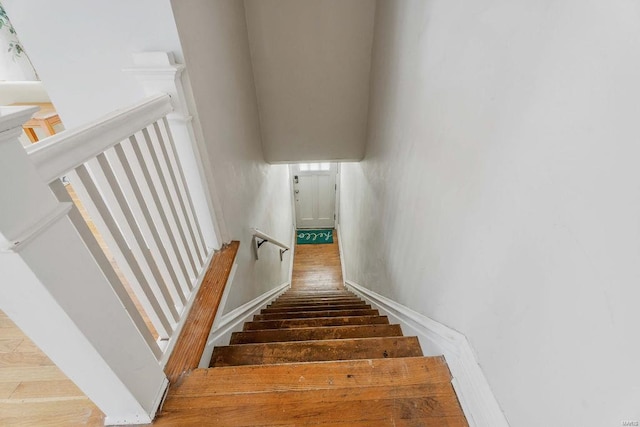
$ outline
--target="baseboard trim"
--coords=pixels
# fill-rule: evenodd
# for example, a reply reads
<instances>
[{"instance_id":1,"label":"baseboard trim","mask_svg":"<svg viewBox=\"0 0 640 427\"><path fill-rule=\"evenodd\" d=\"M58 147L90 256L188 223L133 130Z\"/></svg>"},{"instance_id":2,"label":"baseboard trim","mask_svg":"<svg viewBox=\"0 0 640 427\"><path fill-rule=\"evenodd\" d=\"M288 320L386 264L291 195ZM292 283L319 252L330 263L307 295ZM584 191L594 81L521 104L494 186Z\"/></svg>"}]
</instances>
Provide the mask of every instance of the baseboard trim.
<instances>
[{"instance_id":1,"label":"baseboard trim","mask_svg":"<svg viewBox=\"0 0 640 427\"><path fill-rule=\"evenodd\" d=\"M474 352L467 339L463 334L372 291L352 281L345 280L346 287L387 315L393 321L400 323L405 333L418 336L425 355L435 355L444 354L453 377L452 382L470 426L475 427L508 427L508 423L496 400L484 375L476 359Z\"/></svg>"},{"instance_id":2,"label":"baseboard trim","mask_svg":"<svg viewBox=\"0 0 640 427\"><path fill-rule=\"evenodd\" d=\"M292 283L293 273L294 259L296 243L296 231L295 224L292 231L292 237L290 245L289 266L289 274L288 279L290 285Z\"/></svg>"},{"instance_id":3,"label":"baseboard trim","mask_svg":"<svg viewBox=\"0 0 640 427\"><path fill-rule=\"evenodd\" d=\"M169 382L167 378L164 378L151 407L151 412L148 414L133 414L121 416L105 416L104 423L105 426L138 425L152 423L155 418L156 414L160 409L163 403L169 388Z\"/></svg>"},{"instance_id":4,"label":"baseboard trim","mask_svg":"<svg viewBox=\"0 0 640 427\"><path fill-rule=\"evenodd\" d=\"M290 283L286 282L265 293L222 316L219 321L217 327L213 328L208 338L207 343L199 364L199 368L207 368L213 352L213 348L218 345L225 345L230 337L231 333L241 330L244 323L252 316L256 314L270 302L276 298L290 287Z\"/></svg>"},{"instance_id":5,"label":"baseboard trim","mask_svg":"<svg viewBox=\"0 0 640 427\"><path fill-rule=\"evenodd\" d=\"M346 281L345 268L346 262L345 264L344 253L342 243L342 236L339 223L336 224L336 229L338 236L338 241L339 253L341 265L341 270L343 281Z\"/></svg>"}]
</instances>

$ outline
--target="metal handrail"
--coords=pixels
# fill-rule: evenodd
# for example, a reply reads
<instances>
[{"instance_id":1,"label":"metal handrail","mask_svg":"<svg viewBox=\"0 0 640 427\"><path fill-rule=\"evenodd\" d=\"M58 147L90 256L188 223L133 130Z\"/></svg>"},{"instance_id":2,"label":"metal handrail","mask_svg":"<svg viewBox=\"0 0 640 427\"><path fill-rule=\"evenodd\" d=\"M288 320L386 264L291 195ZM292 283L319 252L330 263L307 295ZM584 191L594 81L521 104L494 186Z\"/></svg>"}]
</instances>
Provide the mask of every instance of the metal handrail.
<instances>
[{"instance_id":1,"label":"metal handrail","mask_svg":"<svg viewBox=\"0 0 640 427\"><path fill-rule=\"evenodd\" d=\"M281 242L269 235L255 228L252 228L253 234L252 241L252 245L254 249L255 260L258 260L258 249L265 243L270 243L281 248L280 251L280 260L283 261L283 255L286 251L291 250L289 246ZM260 241L257 240L260 239Z\"/></svg>"}]
</instances>

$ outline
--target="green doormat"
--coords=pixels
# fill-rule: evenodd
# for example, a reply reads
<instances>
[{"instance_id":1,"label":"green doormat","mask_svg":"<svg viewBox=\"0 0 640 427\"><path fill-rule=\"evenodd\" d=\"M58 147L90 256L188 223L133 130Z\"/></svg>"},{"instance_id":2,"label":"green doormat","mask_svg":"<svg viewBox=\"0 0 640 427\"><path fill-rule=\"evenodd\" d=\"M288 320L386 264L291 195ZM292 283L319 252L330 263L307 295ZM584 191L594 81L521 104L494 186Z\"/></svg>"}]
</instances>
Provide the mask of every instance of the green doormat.
<instances>
[{"instance_id":1,"label":"green doormat","mask_svg":"<svg viewBox=\"0 0 640 427\"><path fill-rule=\"evenodd\" d=\"M333 230L329 229L324 230L296 230L297 238L297 244L326 244L333 243Z\"/></svg>"}]
</instances>

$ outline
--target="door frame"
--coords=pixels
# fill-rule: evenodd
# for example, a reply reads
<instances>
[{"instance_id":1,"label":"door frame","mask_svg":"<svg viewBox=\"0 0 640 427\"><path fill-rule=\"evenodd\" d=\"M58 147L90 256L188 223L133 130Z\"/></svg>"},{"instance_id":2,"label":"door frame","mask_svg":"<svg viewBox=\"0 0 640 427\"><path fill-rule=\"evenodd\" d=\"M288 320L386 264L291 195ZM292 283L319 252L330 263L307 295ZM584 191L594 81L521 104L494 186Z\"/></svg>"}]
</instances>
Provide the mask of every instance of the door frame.
<instances>
[{"instance_id":1,"label":"door frame","mask_svg":"<svg viewBox=\"0 0 640 427\"><path fill-rule=\"evenodd\" d=\"M298 230L295 196L295 189L293 181L295 172L293 169L293 165L301 163L317 163L328 162L326 161L315 161L311 162L303 161L288 164L289 170L289 182L292 211L294 229ZM331 163L336 163L336 182L335 199L334 214L333 229L336 229L338 222L339 224L340 210L340 205L339 207L341 186L340 180L341 172L341 163L338 161L328 161Z\"/></svg>"}]
</instances>

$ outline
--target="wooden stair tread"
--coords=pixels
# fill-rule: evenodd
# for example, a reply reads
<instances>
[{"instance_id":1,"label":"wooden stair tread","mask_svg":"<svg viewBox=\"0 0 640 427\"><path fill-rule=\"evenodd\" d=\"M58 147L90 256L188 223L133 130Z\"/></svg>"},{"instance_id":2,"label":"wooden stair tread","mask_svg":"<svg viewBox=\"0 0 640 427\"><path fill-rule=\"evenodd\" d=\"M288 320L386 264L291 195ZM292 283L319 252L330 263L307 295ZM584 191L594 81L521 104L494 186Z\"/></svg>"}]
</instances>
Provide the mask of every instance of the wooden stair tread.
<instances>
[{"instance_id":1,"label":"wooden stair tread","mask_svg":"<svg viewBox=\"0 0 640 427\"><path fill-rule=\"evenodd\" d=\"M246 322L243 329L246 331L250 330L271 329L287 329L304 327L323 326L357 325L368 324L389 324L387 316L344 316L342 317L323 317L311 318L291 319L269 320Z\"/></svg>"},{"instance_id":2,"label":"wooden stair tread","mask_svg":"<svg viewBox=\"0 0 640 427\"><path fill-rule=\"evenodd\" d=\"M360 309L370 309L371 306L363 302L357 303L335 304L326 306L322 305L317 306L315 305L291 306L279 307L269 307L261 310L261 314L278 313L285 312L308 311L322 311L337 310Z\"/></svg>"},{"instance_id":3,"label":"wooden stair tread","mask_svg":"<svg viewBox=\"0 0 640 427\"><path fill-rule=\"evenodd\" d=\"M235 332L232 335L230 344L262 343L269 342L300 341L356 338L402 336L402 331L399 325L357 325L355 326L343 326L313 327L290 329L275 329Z\"/></svg>"},{"instance_id":4,"label":"wooden stair tread","mask_svg":"<svg viewBox=\"0 0 640 427\"><path fill-rule=\"evenodd\" d=\"M330 301L346 299L351 299L360 300L362 299L355 295L348 295L326 296L292 296L282 295L275 301L281 301L285 302L288 301L292 302L299 301L310 301L308 300L317 301Z\"/></svg>"},{"instance_id":5,"label":"wooden stair tread","mask_svg":"<svg viewBox=\"0 0 640 427\"><path fill-rule=\"evenodd\" d=\"M279 296L282 297L286 297L309 296L317 297L346 296L357 296L356 294L347 290L333 290L329 292L324 292L316 290L310 290L304 291L300 290L296 291L289 290Z\"/></svg>"},{"instance_id":6,"label":"wooden stair tread","mask_svg":"<svg viewBox=\"0 0 640 427\"><path fill-rule=\"evenodd\" d=\"M417 384L391 387L387 386L366 386L343 388L323 389L240 393L230 394L218 394L212 397L204 395L184 397L173 396L164 403L163 410L196 408L200 409L209 408L220 408L250 405L254 406L263 405L272 405L279 401L281 407L283 402L294 407L304 405L309 405L333 402L351 402L352 404L365 401L388 399L431 398L435 399L454 392L450 382L441 383ZM441 405L432 405L429 409L433 412L428 415L446 416L455 414L446 410L446 406L437 408Z\"/></svg>"},{"instance_id":7,"label":"wooden stair tread","mask_svg":"<svg viewBox=\"0 0 640 427\"><path fill-rule=\"evenodd\" d=\"M294 312L274 313L255 315L253 320L263 320L286 319L301 318L324 317L333 317L379 315L378 309L352 309L350 310L338 310L316 311Z\"/></svg>"},{"instance_id":8,"label":"wooden stair tread","mask_svg":"<svg viewBox=\"0 0 640 427\"><path fill-rule=\"evenodd\" d=\"M341 304L356 303L366 303L362 300L357 298L340 298L342 299L328 300L319 300L311 299L291 301L279 301L277 300L271 304L266 307L292 306L311 305L316 305L314 306L323 305Z\"/></svg>"},{"instance_id":9,"label":"wooden stair tread","mask_svg":"<svg viewBox=\"0 0 640 427\"><path fill-rule=\"evenodd\" d=\"M179 414L182 420L215 422L216 425L235 426L277 425L285 422L292 422L296 425L308 425L320 422L341 422L345 425L349 425L353 422L371 421L372 425L377 425L377 421L387 419L407 419L424 418L437 420L443 417L448 424L452 418L460 417L460 408L450 383L412 385L399 387L368 387L350 388L347 393L342 389L329 389L222 395L211 397L168 398L163 407L162 414L156 423L160 425L164 417Z\"/></svg>"},{"instance_id":10,"label":"wooden stair tread","mask_svg":"<svg viewBox=\"0 0 640 427\"><path fill-rule=\"evenodd\" d=\"M288 291L280 296L283 297L331 297L335 296L339 297L348 296L357 296L353 293L345 290L343 291L339 291L331 290L327 291L319 290L314 290L310 291Z\"/></svg>"},{"instance_id":11,"label":"wooden stair tread","mask_svg":"<svg viewBox=\"0 0 640 427\"><path fill-rule=\"evenodd\" d=\"M233 345L214 348L210 365L212 367L223 366L286 363L306 361L312 361L406 357L422 356L422 352L416 337L382 337L378 338L363 338L311 341L300 341Z\"/></svg>"},{"instance_id":12,"label":"wooden stair tread","mask_svg":"<svg viewBox=\"0 0 640 427\"><path fill-rule=\"evenodd\" d=\"M173 396L185 397L258 392L305 390L330 389L369 386L400 386L421 384L425 382L438 383L448 383L452 379L443 355L434 357L416 357L310 362L283 364L232 366L200 369L193 370L172 392Z\"/></svg>"}]
</instances>

